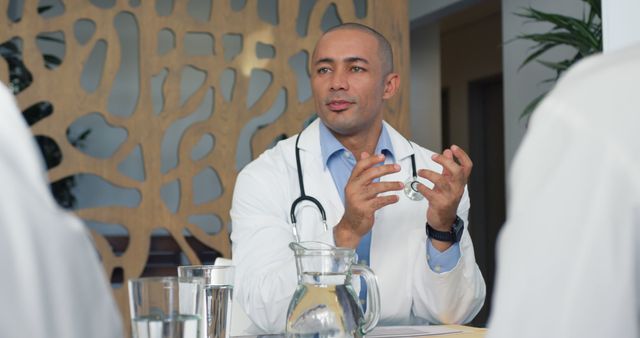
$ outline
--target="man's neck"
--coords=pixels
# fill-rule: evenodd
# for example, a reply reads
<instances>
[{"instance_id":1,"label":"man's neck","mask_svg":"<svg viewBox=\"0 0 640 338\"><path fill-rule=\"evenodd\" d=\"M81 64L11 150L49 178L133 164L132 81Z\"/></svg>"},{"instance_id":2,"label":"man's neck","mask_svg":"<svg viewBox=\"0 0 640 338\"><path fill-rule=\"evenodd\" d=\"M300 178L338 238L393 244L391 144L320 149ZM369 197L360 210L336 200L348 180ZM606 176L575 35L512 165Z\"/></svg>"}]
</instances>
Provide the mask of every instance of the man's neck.
<instances>
[{"instance_id":1,"label":"man's neck","mask_svg":"<svg viewBox=\"0 0 640 338\"><path fill-rule=\"evenodd\" d=\"M372 126L352 135L342 135L330 130L331 132L342 145L346 148L359 160L361 152L366 152L372 155L377 145L382 129L382 120Z\"/></svg>"}]
</instances>

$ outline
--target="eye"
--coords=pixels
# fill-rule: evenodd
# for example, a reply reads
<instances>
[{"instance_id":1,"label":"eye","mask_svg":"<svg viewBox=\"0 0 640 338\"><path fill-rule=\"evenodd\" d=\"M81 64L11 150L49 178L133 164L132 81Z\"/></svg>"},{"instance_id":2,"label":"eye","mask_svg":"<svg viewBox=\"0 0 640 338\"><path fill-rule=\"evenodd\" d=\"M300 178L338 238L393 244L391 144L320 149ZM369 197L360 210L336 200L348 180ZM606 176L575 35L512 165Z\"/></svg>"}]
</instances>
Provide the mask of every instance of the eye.
<instances>
[{"instance_id":1,"label":"eye","mask_svg":"<svg viewBox=\"0 0 640 338\"><path fill-rule=\"evenodd\" d=\"M359 66L353 66L351 69L352 72L363 72L367 70Z\"/></svg>"},{"instance_id":2,"label":"eye","mask_svg":"<svg viewBox=\"0 0 640 338\"><path fill-rule=\"evenodd\" d=\"M322 68L318 68L317 71L318 74L325 74L329 72L330 71L329 68L325 67L320 67Z\"/></svg>"}]
</instances>

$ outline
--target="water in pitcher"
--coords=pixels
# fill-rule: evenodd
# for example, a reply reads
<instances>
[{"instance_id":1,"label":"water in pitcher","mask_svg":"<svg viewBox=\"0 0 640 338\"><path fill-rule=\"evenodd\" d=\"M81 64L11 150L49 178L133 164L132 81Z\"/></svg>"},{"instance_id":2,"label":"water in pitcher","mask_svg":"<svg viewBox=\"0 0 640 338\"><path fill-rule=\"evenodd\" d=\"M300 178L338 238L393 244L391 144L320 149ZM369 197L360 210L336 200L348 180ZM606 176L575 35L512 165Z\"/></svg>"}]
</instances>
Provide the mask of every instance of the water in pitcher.
<instances>
[{"instance_id":1,"label":"water in pitcher","mask_svg":"<svg viewBox=\"0 0 640 338\"><path fill-rule=\"evenodd\" d=\"M144 316L133 318L132 325L133 338L198 338L198 323L199 317L194 315L180 315L168 317L153 315L148 316Z\"/></svg>"},{"instance_id":2,"label":"water in pitcher","mask_svg":"<svg viewBox=\"0 0 640 338\"><path fill-rule=\"evenodd\" d=\"M357 298L351 284L335 284L329 279L341 278L336 275L332 276L309 276L316 281L320 278L328 279L326 284L321 282L305 283L299 284L290 304L289 312L289 319L287 323L287 337L304 338L317 338L362 337L359 327L363 320L362 311L357 302ZM344 280L344 274L341 279Z\"/></svg>"},{"instance_id":3,"label":"water in pitcher","mask_svg":"<svg viewBox=\"0 0 640 338\"><path fill-rule=\"evenodd\" d=\"M295 338L360 338L373 329L377 323L379 316L379 293L375 275L368 267L355 264L355 250L347 248L337 248L323 242L294 242L289 245L294 252L298 279L298 286L291 300L287 314L286 329L286 337ZM368 286L369 309L365 315L359 304L358 299L351 284L351 278L352 274L360 275Z\"/></svg>"}]
</instances>

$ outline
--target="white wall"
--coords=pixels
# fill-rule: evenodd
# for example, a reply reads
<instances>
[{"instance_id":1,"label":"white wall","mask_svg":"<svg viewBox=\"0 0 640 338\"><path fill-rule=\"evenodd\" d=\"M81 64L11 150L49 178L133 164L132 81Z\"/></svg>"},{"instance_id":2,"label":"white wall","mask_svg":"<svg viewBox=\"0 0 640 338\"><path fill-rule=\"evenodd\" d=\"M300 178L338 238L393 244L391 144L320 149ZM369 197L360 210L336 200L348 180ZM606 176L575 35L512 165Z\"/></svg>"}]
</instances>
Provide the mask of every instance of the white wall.
<instances>
[{"instance_id":1,"label":"white wall","mask_svg":"<svg viewBox=\"0 0 640 338\"><path fill-rule=\"evenodd\" d=\"M441 107L441 101L440 38L439 28L437 24L417 28L411 31L410 43L411 59L411 92L410 99L411 121L411 137L413 141L431 150L439 152L442 148Z\"/></svg>"},{"instance_id":2,"label":"white wall","mask_svg":"<svg viewBox=\"0 0 640 338\"><path fill-rule=\"evenodd\" d=\"M411 0L409 9L412 20L411 43L411 105L412 137L419 143L434 150L441 149L440 82L440 67L438 34L433 25L422 26L421 18L432 16L437 12L452 10L463 4L467 5L474 2L469 0L463 1L449 0L427 1ZM551 88L551 84L539 84L544 80L551 77L555 74L541 65L532 63L519 70L518 69L533 44L525 41L515 40L503 45L504 106L505 110L504 126L505 136L505 167L508 174L510 164L525 133L526 120L520 118L521 113L531 100ZM512 14L530 6L543 11L581 17L585 8L581 0L502 0L502 41L507 42L522 34L549 31L550 25L527 23L525 19L518 17ZM546 53L544 59L557 60L572 56L574 52L568 48L557 48ZM640 0L603 0L603 7L608 2L634 2L640 7ZM637 32L640 36L640 28L633 31L627 31L628 35ZM424 133L422 129L424 125L429 126ZM420 27L415 27L414 23L419 23ZM640 11L631 11L632 14Z\"/></svg>"},{"instance_id":3,"label":"white wall","mask_svg":"<svg viewBox=\"0 0 640 338\"><path fill-rule=\"evenodd\" d=\"M555 74L541 65L532 63L519 70L518 69L528 53L532 43L518 40L504 44L503 49L504 109L505 114L504 121L505 143L505 173L509 172L511 162L524 135L526 121L520 118L521 113L531 100L550 88L550 84L539 84L544 80L551 77ZM524 33L539 33L548 31L551 26L537 23L526 23L525 19L513 15L514 12L518 12L529 6L539 10L578 17L582 15L584 9L583 2L579 0L502 0L502 23L503 41L507 42ZM558 60L574 55L573 50L557 48L544 54L543 60Z\"/></svg>"},{"instance_id":4,"label":"white wall","mask_svg":"<svg viewBox=\"0 0 640 338\"><path fill-rule=\"evenodd\" d=\"M607 52L621 48L640 41L640 21L637 17L640 12L640 0L602 0L603 30L603 43L604 51Z\"/></svg>"}]
</instances>

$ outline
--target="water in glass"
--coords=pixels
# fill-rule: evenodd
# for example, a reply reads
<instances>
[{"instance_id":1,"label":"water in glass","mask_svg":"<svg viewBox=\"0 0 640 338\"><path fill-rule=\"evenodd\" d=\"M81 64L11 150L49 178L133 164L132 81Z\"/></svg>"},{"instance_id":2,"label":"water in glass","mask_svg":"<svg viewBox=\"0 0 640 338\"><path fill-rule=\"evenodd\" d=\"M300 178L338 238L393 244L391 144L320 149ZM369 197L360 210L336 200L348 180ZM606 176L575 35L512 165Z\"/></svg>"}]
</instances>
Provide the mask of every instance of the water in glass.
<instances>
[{"instance_id":1,"label":"water in glass","mask_svg":"<svg viewBox=\"0 0 640 338\"><path fill-rule=\"evenodd\" d=\"M198 316L192 315L179 315L170 317L158 316L144 316L133 318L132 325L133 338L198 338Z\"/></svg>"},{"instance_id":2,"label":"water in glass","mask_svg":"<svg viewBox=\"0 0 640 338\"><path fill-rule=\"evenodd\" d=\"M207 338L222 337L228 337L229 335L231 317L230 314L230 310L232 307L232 299L233 287L228 285L218 286L220 285L209 285L204 288L206 300L206 310L204 316L206 316L206 332L208 333Z\"/></svg>"},{"instance_id":3,"label":"water in glass","mask_svg":"<svg viewBox=\"0 0 640 338\"><path fill-rule=\"evenodd\" d=\"M230 338L230 332L234 271L234 266L212 265L193 265L191 266L182 266L178 267L178 274L182 279L191 280L192 278L201 279L203 288L203 292L200 312L203 319L201 323L201 337L206 338Z\"/></svg>"}]
</instances>

